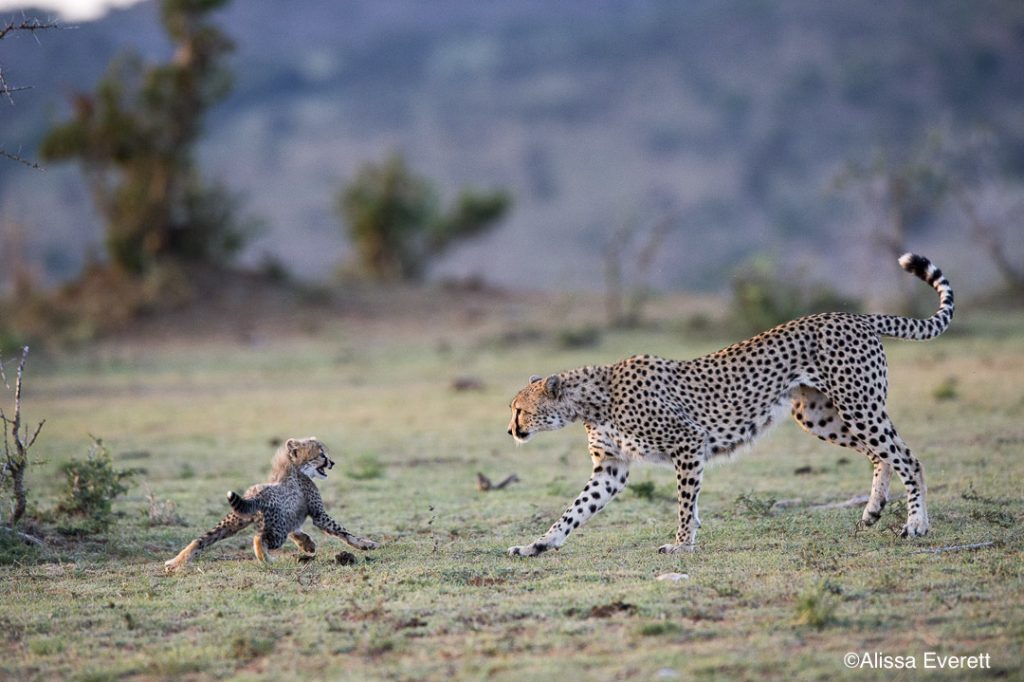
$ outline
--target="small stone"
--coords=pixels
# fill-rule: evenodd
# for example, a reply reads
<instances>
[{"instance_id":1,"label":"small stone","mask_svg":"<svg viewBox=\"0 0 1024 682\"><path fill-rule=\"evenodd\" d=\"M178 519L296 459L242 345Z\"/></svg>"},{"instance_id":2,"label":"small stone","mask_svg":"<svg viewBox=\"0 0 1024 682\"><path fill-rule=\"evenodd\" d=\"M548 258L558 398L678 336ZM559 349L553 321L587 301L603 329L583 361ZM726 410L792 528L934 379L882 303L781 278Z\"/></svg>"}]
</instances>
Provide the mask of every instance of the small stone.
<instances>
[{"instance_id":1,"label":"small stone","mask_svg":"<svg viewBox=\"0 0 1024 682\"><path fill-rule=\"evenodd\" d=\"M667 581L678 582L682 580L688 580L689 578L688 574L673 572L662 574L656 577L656 580L661 581Z\"/></svg>"},{"instance_id":2,"label":"small stone","mask_svg":"<svg viewBox=\"0 0 1024 682\"><path fill-rule=\"evenodd\" d=\"M357 561L355 555L347 551L343 551L338 553L335 557L336 562L341 565L354 565Z\"/></svg>"}]
</instances>

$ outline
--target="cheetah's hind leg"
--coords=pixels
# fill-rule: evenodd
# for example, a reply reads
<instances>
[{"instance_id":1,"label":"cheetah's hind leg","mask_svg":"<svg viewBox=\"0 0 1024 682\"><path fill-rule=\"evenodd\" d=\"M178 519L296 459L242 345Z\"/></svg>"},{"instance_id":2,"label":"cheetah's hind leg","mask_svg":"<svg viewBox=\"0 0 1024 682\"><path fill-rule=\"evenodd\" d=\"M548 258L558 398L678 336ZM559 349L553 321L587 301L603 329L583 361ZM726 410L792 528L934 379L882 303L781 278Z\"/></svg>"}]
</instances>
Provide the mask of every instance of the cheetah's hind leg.
<instances>
[{"instance_id":1,"label":"cheetah's hind leg","mask_svg":"<svg viewBox=\"0 0 1024 682\"><path fill-rule=\"evenodd\" d=\"M266 565L268 565L274 560L267 550L262 533L255 533L253 540L253 549L257 560Z\"/></svg>"},{"instance_id":2,"label":"cheetah's hind leg","mask_svg":"<svg viewBox=\"0 0 1024 682\"><path fill-rule=\"evenodd\" d=\"M873 463L873 475L869 498L862 514L860 525L865 527L873 525L879 520L887 502L892 470L892 465L869 448L868 443L855 437L850 426L845 423L830 398L817 389L804 385L795 390L792 396L792 414L795 421L806 431L826 442L854 450L868 457Z\"/></svg>"},{"instance_id":3,"label":"cheetah's hind leg","mask_svg":"<svg viewBox=\"0 0 1024 682\"><path fill-rule=\"evenodd\" d=\"M251 518L245 518L232 511L220 521L216 526L201 537L192 541L175 557L165 562L165 571L169 573L178 571L184 567L192 557L207 547L223 539L233 536L253 522Z\"/></svg>"},{"instance_id":4,"label":"cheetah's hind leg","mask_svg":"<svg viewBox=\"0 0 1024 682\"><path fill-rule=\"evenodd\" d=\"M191 558L198 550L199 540L193 540L177 555L164 563L165 572L169 573L176 572L186 565Z\"/></svg>"}]
</instances>

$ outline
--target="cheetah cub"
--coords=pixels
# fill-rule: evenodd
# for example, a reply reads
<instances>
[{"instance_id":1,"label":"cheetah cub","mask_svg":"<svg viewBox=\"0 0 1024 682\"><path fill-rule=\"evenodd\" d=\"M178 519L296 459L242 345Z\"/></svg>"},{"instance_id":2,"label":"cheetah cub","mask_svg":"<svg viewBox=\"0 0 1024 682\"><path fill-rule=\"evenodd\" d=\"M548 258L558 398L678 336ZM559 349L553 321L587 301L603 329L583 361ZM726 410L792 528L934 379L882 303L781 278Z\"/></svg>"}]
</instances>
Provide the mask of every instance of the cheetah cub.
<instances>
[{"instance_id":1,"label":"cheetah cub","mask_svg":"<svg viewBox=\"0 0 1024 682\"><path fill-rule=\"evenodd\" d=\"M954 313L954 297L949 281L924 257L907 253L898 260L902 268L931 285L939 295L940 307L929 319L914 319L890 315L827 313L802 317L712 354L684 362L645 355L635 356L610 365L589 366L542 378L537 376L513 398L508 433L519 443L527 441L535 432L559 429L571 422L583 421L594 469L582 492L545 534L528 545L509 548L510 556L532 556L561 546L571 532L585 523L625 487L631 463L638 461L662 463L675 467L679 508L676 540L659 548L662 553L693 551L700 522L697 504L706 462L751 442L788 411L803 429L825 441L856 450L872 460L873 476L869 498L860 521L865 526L877 522L885 505L893 470L899 475L907 491L907 520L900 533L905 537L923 536L929 529L923 468L898 434L887 412L887 367L881 336L926 341L946 331Z\"/></svg>"},{"instance_id":2,"label":"cheetah cub","mask_svg":"<svg viewBox=\"0 0 1024 682\"><path fill-rule=\"evenodd\" d=\"M323 444L314 437L300 439L290 439L278 449L272 461L272 470L268 483L255 485L249 488L243 497L228 491L228 500L233 510L212 529L186 546L176 557L165 562L165 571L172 572L179 570L198 552L218 541L234 535L255 522L257 531L253 539L253 549L258 560L269 563L271 559L268 551L280 548L286 539L291 539L303 552L315 553L316 546L312 538L300 530L307 517L312 518L315 526L326 533L340 538L355 548L366 550L378 548L378 543L351 534L326 513L320 494L312 479L325 479L334 462L329 458Z\"/></svg>"}]
</instances>

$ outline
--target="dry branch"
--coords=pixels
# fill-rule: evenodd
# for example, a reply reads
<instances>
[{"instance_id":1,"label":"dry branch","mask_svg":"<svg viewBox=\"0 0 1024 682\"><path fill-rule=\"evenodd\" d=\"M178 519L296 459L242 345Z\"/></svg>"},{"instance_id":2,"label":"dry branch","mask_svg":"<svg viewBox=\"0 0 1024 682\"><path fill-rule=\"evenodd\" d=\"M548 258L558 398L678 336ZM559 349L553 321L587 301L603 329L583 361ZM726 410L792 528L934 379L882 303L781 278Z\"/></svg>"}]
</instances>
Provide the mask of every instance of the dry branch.
<instances>
[{"instance_id":1,"label":"dry branch","mask_svg":"<svg viewBox=\"0 0 1024 682\"><path fill-rule=\"evenodd\" d=\"M27 427L23 428L21 410L21 402L24 370L30 348L26 345L22 351L22 355L18 365L14 390L14 409L13 418L7 416L0 407L0 421L3 425L4 435L4 461L0 476L0 485L10 476L15 500L11 521L12 526L18 522L24 514L27 505L24 477L28 464L28 451L34 444L46 420L40 422L30 436ZM0 360L0 378L7 386L7 377L3 370L3 364Z\"/></svg>"},{"instance_id":2,"label":"dry branch","mask_svg":"<svg viewBox=\"0 0 1024 682\"><path fill-rule=\"evenodd\" d=\"M497 484L491 482L490 478L483 474L478 472L477 475L477 486L480 491L484 491L499 490L504 488L512 483L519 481L518 476L513 473Z\"/></svg>"},{"instance_id":3,"label":"dry branch","mask_svg":"<svg viewBox=\"0 0 1024 682\"><path fill-rule=\"evenodd\" d=\"M954 545L943 547L917 550L915 554L935 554L947 552L966 551L987 548L997 545L995 541L988 541L979 543L960 545Z\"/></svg>"}]
</instances>

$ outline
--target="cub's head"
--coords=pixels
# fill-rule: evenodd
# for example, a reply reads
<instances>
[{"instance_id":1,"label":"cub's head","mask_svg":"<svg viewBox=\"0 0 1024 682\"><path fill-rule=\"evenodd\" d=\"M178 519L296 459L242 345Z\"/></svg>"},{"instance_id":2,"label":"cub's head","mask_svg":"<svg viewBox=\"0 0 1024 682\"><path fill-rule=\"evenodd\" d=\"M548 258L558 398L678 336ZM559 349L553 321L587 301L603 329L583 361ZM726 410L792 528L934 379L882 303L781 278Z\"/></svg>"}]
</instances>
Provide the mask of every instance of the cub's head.
<instances>
[{"instance_id":1,"label":"cub's head","mask_svg":"<svg viewBox=\"0 0 1024 682\"><path fill-rule=\"evenodd\" d=\"M561 380L557 374L545 378L536 375L530 378L530 383L515 396L510 405L512 416L507 432L519 443L524 443L536 432L560 429L572 420L574 410L563 400Z\"/></svg>"},{"instance_id":2,"label":"cub's head","mask_svg":"<svg viewBox=\"0 0 1024 682\"><path fill-rule=\"evenodd\" d=\"M330 459L324 446L319 440L314 437L288 439L282 447L288 460L289 466L299 468L301 472L313 479L327 479L327 470L333 468L334 462Z\"/></svg>"}]
</instances>

